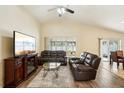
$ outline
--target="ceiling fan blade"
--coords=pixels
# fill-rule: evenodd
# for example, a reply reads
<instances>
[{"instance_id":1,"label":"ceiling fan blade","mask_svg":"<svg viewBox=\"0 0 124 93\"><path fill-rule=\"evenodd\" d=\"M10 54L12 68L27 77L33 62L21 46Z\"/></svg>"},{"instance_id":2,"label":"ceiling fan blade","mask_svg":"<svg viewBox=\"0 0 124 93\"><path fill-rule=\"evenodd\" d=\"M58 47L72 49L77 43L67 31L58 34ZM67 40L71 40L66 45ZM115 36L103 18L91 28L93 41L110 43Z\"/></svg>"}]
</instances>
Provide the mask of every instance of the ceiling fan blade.
<instances>
[{"instance_id":1,"label":"ceiling fan blade","mask_svg":"<svg viewBox=\"0 0 124 93\"><path fill-rule=\"evenodd\" d=\"M64 8L66 9L64 10L73 14L74 12L74 11L68 8Z\"/></svg>"},{"instance_id":2,"label":"ceiling fan blade","mask_svg":"<svg viewBox=\"0 0 124 93\"><path fill-rule=\"evenodd\" d=\"M52 11L57 9L57 7L50 9L48 9L48 12Z\"/></svg>"}]
</instances>

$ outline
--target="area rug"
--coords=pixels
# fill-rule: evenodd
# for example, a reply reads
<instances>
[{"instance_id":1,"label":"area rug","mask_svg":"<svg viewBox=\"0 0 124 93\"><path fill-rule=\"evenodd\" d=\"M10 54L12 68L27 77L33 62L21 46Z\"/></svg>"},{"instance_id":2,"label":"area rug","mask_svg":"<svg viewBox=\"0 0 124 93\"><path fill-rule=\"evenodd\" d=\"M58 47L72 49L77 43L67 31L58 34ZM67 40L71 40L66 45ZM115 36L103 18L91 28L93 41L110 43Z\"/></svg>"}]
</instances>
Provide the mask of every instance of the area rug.
<instances>
[{"instance_id":1,"label":"area rug","mask_svg":"<svg viewBox=\"0 0 124 93\"><path fill-rule=\"evenodd\" d=\"M58 73L58 77L56 77L55 73L53 71L49 71L45 77L43 77L43 73L44 73L43 69L39 72L37 76L28 84L27 88L73 88L74 86L74 80L71 72L69 67L67 66L61 66L59 69Z\"/></svg>"}]
</instances>

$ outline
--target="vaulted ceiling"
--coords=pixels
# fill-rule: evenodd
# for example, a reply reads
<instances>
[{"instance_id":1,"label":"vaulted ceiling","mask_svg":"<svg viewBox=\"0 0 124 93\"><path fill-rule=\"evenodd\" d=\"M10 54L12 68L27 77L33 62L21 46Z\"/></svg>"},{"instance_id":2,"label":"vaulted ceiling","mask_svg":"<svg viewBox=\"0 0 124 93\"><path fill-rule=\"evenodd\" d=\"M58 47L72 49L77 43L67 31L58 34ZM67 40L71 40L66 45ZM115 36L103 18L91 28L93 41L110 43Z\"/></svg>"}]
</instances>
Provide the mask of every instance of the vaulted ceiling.
<instances>
[{"instance_id":1,"label":"vaulted ceiling","mask_svg":"<svg viewBox=\"0 0 124 93\"><path fill-rule=\"evenodd\" d=\"M67 7L71 9L72 9L76 12L74 14L66 13L60 18L59 16L58 18L58 13L55 11L57 10L48 12L48 10L56 7L56 5L32 5L28 6L24 5L26 6L22 6L23 8L35 17L42 23L49 21L60 20L71 20L83 23L84 24L92 25L93 26L97 26L109 29L113 29L112 30L124 32L124 6L118 5L71 5Z\"/></svg>"}]
</instances>

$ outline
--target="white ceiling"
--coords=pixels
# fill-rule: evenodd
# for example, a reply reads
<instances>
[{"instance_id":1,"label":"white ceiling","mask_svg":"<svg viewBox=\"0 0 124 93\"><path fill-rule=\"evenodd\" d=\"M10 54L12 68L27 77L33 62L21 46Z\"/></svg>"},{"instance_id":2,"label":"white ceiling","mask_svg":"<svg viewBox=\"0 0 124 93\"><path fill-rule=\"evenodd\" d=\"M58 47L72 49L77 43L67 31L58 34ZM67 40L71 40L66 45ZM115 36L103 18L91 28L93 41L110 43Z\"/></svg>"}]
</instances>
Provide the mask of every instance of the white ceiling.
<instances>
[{"instance_id":1,"label":"white ceiling","mask_svg":"<svg viewBox=\"0 0 124 93\"><path fill-rule=\"evenodd\" d=\"M54 8L57 6L53 5L31 5L29 6L23 6L23 8L27 10L29 12L34 16L42 23L49 21L59 20L61 19L77 21L85 24L96 26L103 27L109 29L111 29L119 31L124 32L124 23L120 23L123 21L124 21L124 6L116 5L88 5L90 6L86 5L73 5L67 7L71 9L72 9L76 12L74 14L66 13L60 18L59 16L58 18L58 15L56 11L54 11L48 12L48 9Z\"/></svg>"}]
</instances>

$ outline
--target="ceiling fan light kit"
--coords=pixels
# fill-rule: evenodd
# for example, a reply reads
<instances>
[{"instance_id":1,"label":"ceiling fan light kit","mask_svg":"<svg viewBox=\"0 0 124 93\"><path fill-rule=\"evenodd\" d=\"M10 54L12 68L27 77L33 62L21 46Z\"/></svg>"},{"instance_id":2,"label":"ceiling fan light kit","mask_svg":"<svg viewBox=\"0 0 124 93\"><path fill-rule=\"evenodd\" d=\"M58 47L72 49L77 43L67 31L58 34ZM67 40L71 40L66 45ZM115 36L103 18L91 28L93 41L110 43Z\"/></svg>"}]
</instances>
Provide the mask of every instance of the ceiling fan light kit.
<instances>
[{"instance_id":1,"label":"ceiling fan light kit","mask_svg":"<svg viewBox=\"0 0 124 93\"><path fill-rule=\"evenodd\" d=\"M51 9L47 10L50 11L56 10L59 15L60 18L65 12L67 12L73 14L74 14L74 11L73 10L63 6L61 6Z\"/></svg>"},{"instance_id":2,"label":"ceiling fan light kit","mask_svg":"<svg viewBox=\"0 0 124 93\"><path fill-rule=\"evenodd\" d=\"M65 12L65 8L58 8L57 11L59 13L59 17L61 17Z\"/></svg>"}]
</instances>

